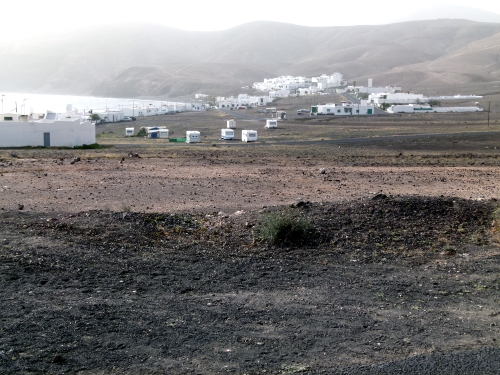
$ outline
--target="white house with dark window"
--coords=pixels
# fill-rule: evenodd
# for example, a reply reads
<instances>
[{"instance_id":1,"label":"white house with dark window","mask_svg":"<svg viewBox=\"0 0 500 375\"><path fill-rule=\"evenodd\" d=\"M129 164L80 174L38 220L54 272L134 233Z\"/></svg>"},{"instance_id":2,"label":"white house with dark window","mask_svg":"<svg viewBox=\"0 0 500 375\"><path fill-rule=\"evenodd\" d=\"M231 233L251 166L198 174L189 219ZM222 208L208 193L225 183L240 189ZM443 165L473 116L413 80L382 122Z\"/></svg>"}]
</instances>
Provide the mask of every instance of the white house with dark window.
<instances>
[{"instance_id":1,"label":"white house with dark window","mask_svg":"<svg viewBox=\"0 0 500 375\"><path fill-rule=\"evenodd\" d=\"M41 120L37 114L24 115L12 114L0 114L0 147L25 147L29 146L34 147L38 146L71 147L94 144L96 141L95 124L87 120L84 116L74 115L62 115L48 111Z\"/></svg>"}]
</instances>

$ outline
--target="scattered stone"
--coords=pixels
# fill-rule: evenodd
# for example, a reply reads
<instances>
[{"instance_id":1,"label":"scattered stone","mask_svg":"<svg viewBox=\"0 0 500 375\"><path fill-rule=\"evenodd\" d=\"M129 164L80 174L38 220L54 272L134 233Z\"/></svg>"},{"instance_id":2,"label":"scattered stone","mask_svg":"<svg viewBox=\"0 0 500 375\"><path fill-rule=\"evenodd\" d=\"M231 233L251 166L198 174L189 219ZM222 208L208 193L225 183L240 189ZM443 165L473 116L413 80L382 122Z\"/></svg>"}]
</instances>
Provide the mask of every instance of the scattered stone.
<instances>
[{"instance_id":1,"label":"scattered stone","mask_svg":"<svg viewBox=\"0 0 500 375\"><path fill-rule=\"evenodd\" d=\"M370 199L375 200L382 200L387 199L387 195L383 194L384 193L380 193L378 194L377 194Z\"/></svg>"},{"instance_id":2,"label":"scattered stone","mask_svg":"<svg viewBox=\"0 0 500 375\"><path fill-rule=\"evenodd\" d=\"M129 158L140 158L139 154L137 153L129 152L128 155Z\"/></svg>"},{"instance_id":3,"label":"scattered stone","mask_svg":"<svg viewBox=\"0 0 500 375\"><path fill-rule=\"evenodd\" d=\"M22 204L18 204L18 210L23 210L24 209L24 205Z\"/></svg>"},{"instance_id":4,"label":"scattered stone","mask_svg":"<svg viewBox=\"0 0 500 375\"><path fill-rule=\"evenodd\" d=\"M321 174L325 174L326 172L325 168L320 168L319 173Z\"/></svg>"},{"instance_id":5,"label":"scattered stone","mask_svg":"<svg viewBox=\"0 0 500 375\"><path fill-rule=\"evenodd\" d=\"M62 355L57 354L59 355L55 355L52 361L53 362L51 363L60 364L65 362L65 360L62 356Z\"/></svg>"}]
</instances>

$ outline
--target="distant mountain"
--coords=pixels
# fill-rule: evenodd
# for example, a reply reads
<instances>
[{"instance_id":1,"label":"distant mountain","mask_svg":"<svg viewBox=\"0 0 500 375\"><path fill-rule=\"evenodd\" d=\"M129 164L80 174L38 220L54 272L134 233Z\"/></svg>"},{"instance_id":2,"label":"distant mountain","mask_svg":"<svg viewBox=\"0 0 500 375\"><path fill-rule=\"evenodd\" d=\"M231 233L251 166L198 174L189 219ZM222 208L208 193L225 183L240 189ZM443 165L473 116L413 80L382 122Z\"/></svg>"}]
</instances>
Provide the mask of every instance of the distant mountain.
<instances>
[{"instance_id":1,"label":"distant mountain","mask_svg":"<svg viewBox=\"0 0 500 375\"><path fill-rule=\"evenodd\" d=\"M500 23L483 23L461 20L435 20L406 22L386 25L337 27L308 27L272 22L252 22L228 30L213 32L190 32L157 25L141 24L114 26L58 36L41 43L28 42L6 45L0 57L0 90L9 91L78 94L119 97L158 96L176 98L200 92L213 95L239 94L242 86L251 86L253 82L285 74L310 76L339 71L348 81L374 78L376 85L392 84L419 89L435 86L500 81Z\"/></svg>"},{"instance_id":2,"label":"distant mountain","mask_svg":"<svg viewBox=\"0 0 500 375\"><path fill-rule=\"evenodd\" d=\"M422 20L451 19L461 19L479 22L496 23L500 23L500 14L495 13L471 7L437 3L428 6L424 8L414 8L410 5L406 11L398 12L395 16L386 20L391 23L395 23Z\"/></svg>"}]
</instances>

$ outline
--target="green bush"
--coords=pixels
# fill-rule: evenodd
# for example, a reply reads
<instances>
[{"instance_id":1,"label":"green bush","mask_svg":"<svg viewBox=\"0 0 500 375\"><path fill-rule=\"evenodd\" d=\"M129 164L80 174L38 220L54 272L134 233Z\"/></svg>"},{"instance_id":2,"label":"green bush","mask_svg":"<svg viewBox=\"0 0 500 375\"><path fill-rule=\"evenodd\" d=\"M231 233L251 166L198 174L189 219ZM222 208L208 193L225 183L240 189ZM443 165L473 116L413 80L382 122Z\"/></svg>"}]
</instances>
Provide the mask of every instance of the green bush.
<instances>
[{"instance_id":1,"label":"green bush","mask_svg":"<svg viewBox=\"0 0 500 375\"><path fill-rule=\"evenodd\" d=\"M261 221L257 229L258 236L262 239L277 244L281 244L303 242L306 238L311 227L310 221L302 215L293 211L292 209L287 209L283 211L275 211L263 214Z\"/></svg>"}]
</instances>

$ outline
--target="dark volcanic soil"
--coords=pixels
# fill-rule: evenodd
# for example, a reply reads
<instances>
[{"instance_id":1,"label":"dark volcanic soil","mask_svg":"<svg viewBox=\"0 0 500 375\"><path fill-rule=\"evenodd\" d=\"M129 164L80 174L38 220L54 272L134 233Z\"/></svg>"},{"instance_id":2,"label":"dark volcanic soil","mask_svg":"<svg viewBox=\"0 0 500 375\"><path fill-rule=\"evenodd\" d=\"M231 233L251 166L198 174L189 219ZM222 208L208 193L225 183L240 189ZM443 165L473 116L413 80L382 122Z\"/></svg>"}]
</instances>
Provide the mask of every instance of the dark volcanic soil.
<instances>
[{"instance_id":1,"label":"dark volcanic soil","mask_svg":"<svg viewBox=\"0 0 500 375\"><path fill-rule=\"evenodd\" d=\"M499 248L492 243L496 202L445 198L381 196L352 202L300 204L288 210L307 219L312 225L304 239L293 244L266 243L259 236L264 211L238 211L231 215L196 213L147 213L87 211L76 213L42 213L18 210L0 210L0 374L56 373L269 374L319 373L326 374L414 374L499 373L500 307Z\"/></svg>"}]
</instances>

